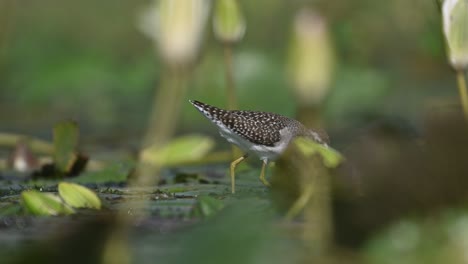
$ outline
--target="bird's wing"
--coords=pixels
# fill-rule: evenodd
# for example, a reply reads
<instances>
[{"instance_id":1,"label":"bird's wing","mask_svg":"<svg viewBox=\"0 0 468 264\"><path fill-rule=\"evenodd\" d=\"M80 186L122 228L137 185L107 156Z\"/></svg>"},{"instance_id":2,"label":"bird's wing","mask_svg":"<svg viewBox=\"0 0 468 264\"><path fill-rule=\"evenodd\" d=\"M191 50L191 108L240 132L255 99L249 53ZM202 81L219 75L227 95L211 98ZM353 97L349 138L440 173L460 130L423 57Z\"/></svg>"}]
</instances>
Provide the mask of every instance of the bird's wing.
<instances>
[{"instance_id":1,"label":"bird's wing","mask_svg":"<svg viewBox=\"0 0 468 264\"><path fill-rule=\"evenodd\" d=\"M273 146L281 140L280 130L284 128L286 124L281 116L269 113L248 111L229 111L223 118L222 123L237 134L256 144L259 144L269 146Z\"/></svg>"}]
</instances>

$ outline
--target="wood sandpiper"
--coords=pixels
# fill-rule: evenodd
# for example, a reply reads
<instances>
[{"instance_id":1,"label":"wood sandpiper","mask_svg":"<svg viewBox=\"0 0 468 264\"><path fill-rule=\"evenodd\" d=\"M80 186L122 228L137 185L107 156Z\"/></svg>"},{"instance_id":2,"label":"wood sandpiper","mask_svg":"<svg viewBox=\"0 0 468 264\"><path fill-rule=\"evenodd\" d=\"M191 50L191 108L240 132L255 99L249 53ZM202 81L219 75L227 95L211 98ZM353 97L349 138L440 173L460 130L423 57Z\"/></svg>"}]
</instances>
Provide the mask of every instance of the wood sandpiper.
<instances>
[{"instance_id":1,"label":"wood sandpiper","mask_svg":"<svg viewBox=\"0 0 468 264\"><path fill-rule=\"evenodd\" d=\"M221 135L229 142L238 146L245 154L241 157L233 161L230 166L231 186L232 193L235 193L235 168L241 162L250 154L258 156L263 162L259 179L265 186L270 186L269 182L265 179L265 167L269 161L273 161L285 151L292 139L299 136L306 137L326 146L329 140L325 133L321 133L307 128L298 121L278 114L266 112L254 111L228 110L221 109L195 100L188 100L194 106L206 117L217 126Z\"/></svg>"}]
</instances>

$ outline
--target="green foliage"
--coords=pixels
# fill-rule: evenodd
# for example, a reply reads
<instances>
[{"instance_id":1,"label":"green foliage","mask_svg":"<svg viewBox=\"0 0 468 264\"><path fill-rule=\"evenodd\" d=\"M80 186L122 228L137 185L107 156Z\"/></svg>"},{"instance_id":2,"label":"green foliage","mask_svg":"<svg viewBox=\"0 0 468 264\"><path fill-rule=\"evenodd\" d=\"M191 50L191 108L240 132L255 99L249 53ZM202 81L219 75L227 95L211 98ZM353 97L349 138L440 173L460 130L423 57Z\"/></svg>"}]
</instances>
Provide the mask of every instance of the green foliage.
<instances>
[{"instance_id":1,"label":"green foliage","mask_svg":"<svg viewBox=\"0 0 468 264\"><path fill-rule=\"evenodd\" d=\"M63 117L72 115L85 125L93 128L94 136L108 135L110 130L114 137L122 134L121 126L134 135L139 132L146 119L153 89L160 82L161 64L153 57L153 45L138 33L135 27L135 11L142 7L139 1L130 1L109 9L112 1L86 2L61 2L52 8L50 3L38 3L9 11L13 15L4 17L6 23L11 26L4 37L8 45L3 61L0 97L4 113L16 113L2 116L3 126L8 127L22 122L25 127L33 128ZM426 81L420 82L436 69L438 61L443 62L443 41L440 30L440 17L433 1L420 0L413 4L421 12L413 13L409 1L388 1L383 3L367 0L359 0L353 4L317 0L314 4L330 22L333 38L338 51L341 66L335 76L339 83L335 96L340 97L339 102L333 100L327 108L327 121L340 122L335 118L349 112L351 105L364 111L374 110L367 107L372 100L366 99L381 88L362 79L361 71L371 68L379 72L394 73L388 81L395 81L392 91L411 86L413 92L420 87L427 88ZM293 115L294 101L288 91L288 86L284 79L285 45L289 41L292 14L297 11L297 5L279 1L239 1L249 24L248 36L242 43L235 57L235 76L239 90L239 101L242 108L259 109ZM203 99L221 107L224 102L224 84L221 52L213 44L213 38L207 38L191 87L191 97ZM187 116L184 129L195 126L200 119ZM418 73L414 79L399 75L414 71ZM64 15L62 8L72 8L77 13ZM379 95L371 105L380 105L383 99ZM81 14L92 12L92 19L83 19ZM183 114L195 116L187 106ZM446 72L436 78L441 81L450 72ZM430 45L430 54L425 49L421 45ZM267 94L269 100L258 100ZM443 93L452 93L448 88ZM36 114L31 118L31 110Z\"/></svg>"},{"instance_id":2,"label":"green foliage","mask_svg":"<svg viewBox=\"0 0 468 264\"><path fill-rule=\"evenodd\" d=\"M73 209L62 201L59 196L51 193L44 193L34 190L30 190L28 191L23 191L21 195L23 204L26 210L33 215L44 216L66 215L74 213Z\"/></svg>"},{"instance_id":3,"label":"green foliage","mask_svg":"<svg viewBox=\"0 0 468 264\"><path fill-rule=\"evenodd\" d=\"M74 122L69 121L65 121L59 123L54 126L53 136L54 152L54 163L57 169L62 172L69 172L77 158L76 150L78 143L78 138L79 134L77 124Z\"/></svg>"},{"instance_id":4,"label":"green foliage","mask_svg":"<svg viewBox=\"0 0 468 264\"><path fill-rule=\"evenodd\" d=\"M101 202L98 196L94 192L87 188L77 184L65 182L61 182L58 186L58 190L59 194L66 203L71 206L75 208L84 208L101 209Z\"/></svg>"}]
</instances>

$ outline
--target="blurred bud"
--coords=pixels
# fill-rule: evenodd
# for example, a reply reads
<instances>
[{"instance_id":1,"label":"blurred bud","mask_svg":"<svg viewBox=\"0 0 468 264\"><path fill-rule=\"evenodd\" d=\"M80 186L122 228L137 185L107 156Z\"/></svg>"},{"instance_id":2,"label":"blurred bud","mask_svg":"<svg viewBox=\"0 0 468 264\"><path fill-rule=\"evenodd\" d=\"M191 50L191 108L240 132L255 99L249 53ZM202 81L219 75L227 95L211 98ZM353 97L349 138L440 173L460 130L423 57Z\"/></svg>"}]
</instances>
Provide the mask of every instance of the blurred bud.
<instances>
[{"instance_id":1,"label":"blurred bud","mask_svg":"<svg viewBox=\"0 0 468 264\"><path fill-rule=\"evenodd\" d=\"M209 0L160 0L142 13L140 24L140 29L147 35L155 41L163 58L170 64L187 64L194 60L197 54L200 44L209 9Z\"/></svg>"},{"instance_id":2,"label":"blurred bud","mask_svg":"<svg viewBox=\"0 0 468 264\"><path fill-rule=\"evenodd\" d=\"M15 147L12 152L9 156L8 161L8 165L10 168L23 173L28 173L33 171L39 168L39 161L33 153L28 143L25 139L21 139L16 143Z\"/></svg>"},{"instance_id":3,"label":"blurred bud","mask_svg":"<svg viewBox=\"0 0 468 264\"><path fill-rule=\"evenodd\" d=\"M216 6L214 14L213 25L215 36L221 41L227 43L234 43L240 41L243 37L245 33L246 25L245 20L237 0L217 0Z\"/></svg>"},{"instance_id":4,"label":"blurred bud","mask_svg":"<svg viewBox=\"0 0 468 264\"><path fill-rule=\"evenodd\" d=\"M467 68L468 64L468 0L445 0L442 7L443 23L443 29L447 44L450 65L458 70Z\"/></svg>"},{"instance_id":5,"label":"blurred bud","mask_svg":"<svg viewBox=\"0 0 468 264\"><path fill-rule=\"evenodd\" d=\"M326 95L331 83L334 60L333 50L327 29L326 23L322 17L308 9L302 9L295 17L292 42L290 46L289 55L289 68L288 66L289 77L293 85L293 91L298 101L301 105L308 106L320 104Z\"/></svg>"}]
</instances>

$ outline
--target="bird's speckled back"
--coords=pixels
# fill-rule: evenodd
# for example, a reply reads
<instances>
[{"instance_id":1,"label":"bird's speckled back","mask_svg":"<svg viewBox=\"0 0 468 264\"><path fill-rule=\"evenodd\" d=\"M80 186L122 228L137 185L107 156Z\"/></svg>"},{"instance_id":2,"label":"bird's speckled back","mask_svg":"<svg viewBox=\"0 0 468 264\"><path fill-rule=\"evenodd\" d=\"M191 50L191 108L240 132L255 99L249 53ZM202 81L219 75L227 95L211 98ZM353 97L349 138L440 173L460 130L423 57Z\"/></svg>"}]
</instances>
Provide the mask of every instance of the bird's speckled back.
<instances>
[{"instance_id":1,"label":"bird's speckled back","mask_svg":"<svg viewBox=\"0 0 468 264\"><path fill-rule=\"evenodd\" d=\"M281 136L280 131L286 128L288 133L293 137L296 136L304 136L309 137L318 142L323 144L327 144L320 136L318 133L308 129L299 122L293 119L274 113L256 111L226 110L222 109L194 100L189 100L193 105L210 120L217 125L226 127L237 134L253 143L272 147L281 140Z\"/></svg>"}]
</instances>

